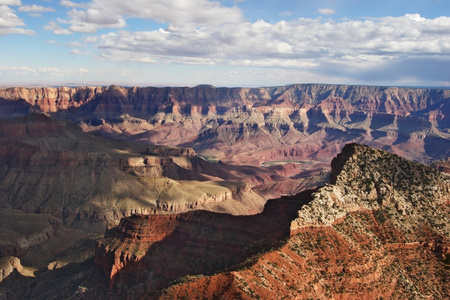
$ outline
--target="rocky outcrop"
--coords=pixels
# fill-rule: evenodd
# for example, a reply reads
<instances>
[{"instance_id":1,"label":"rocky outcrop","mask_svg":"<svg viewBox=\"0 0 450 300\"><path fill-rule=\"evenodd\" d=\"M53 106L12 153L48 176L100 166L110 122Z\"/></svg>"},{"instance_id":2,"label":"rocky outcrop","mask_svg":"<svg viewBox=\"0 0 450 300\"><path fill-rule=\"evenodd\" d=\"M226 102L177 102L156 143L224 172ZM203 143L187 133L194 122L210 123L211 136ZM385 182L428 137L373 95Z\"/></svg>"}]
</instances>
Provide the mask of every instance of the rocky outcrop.
<instances>
[{"instance_id":1,"label":"rocky outcrop","mask_svg":"<svg viewBox=\"0 0 450 300\"><path fill-rule=\"evenodd\" d=\"M63 226L61 220L46 214L27 214L18 210L6 209L2 209L0 212L0 257L9 256L23 256L29 248L51 239L55 237L55 232Z\"/></svg>"},{"instance_id":2,"label":"rocky outcrop","mask_svg":"<svg viewBox=\"0 0 450 300\"><path fill-rule=\"evenodd\" d=\"M349 144L343 150L332 162L331 184L322 188L314 196L318 201L314 201L299 212L299 216L291 225L292 235L303 228L318 226L331 226L338 223L348 214L352 212L386 210L394 211L402 216L401 220L408 224L412 230L417 230L420 225L415 223L419 221L431 224L434 229L442 235L447 235L450 231L445 214L440 210L441 206L446 210L450 199L450 186L448 178L431 168L421 164L410 162L393 154L356 144ZM401 227L401 221L397 219L397 225Z\"/></svg>"},{"instance_id":3,"label":"rocky outcrop","mask_svg":"<svg viewBox=\"0 0 450 300\"><path fill-rule=\"evenodd\" d=\"M445 173L450 175L450 157L443 160L438 161L434 161L434 162L430 164L430 166L441 172Z\"/></svg>"},{"instance_id":4,"label":"rocky outcrop","mask_svg":"<svg viewBox=\"0 0 450 300\"><path fill-rule=\"evenodd\" d=\"M14 88L0 89L0 98L10 101L13 100L22 100L27 102L30 106L38 108L40 112L55 112L61 110L66 110L70 108L75 108L89 102L98 95L104 92L105 88L99 87L79 87L75 88L63 87L53 88L49 87L41 88L31 88L31 89L19 87L12 87Z\"/></svg>"},{"instance_id":5,"label":"rocky outcrop","mask_svg":"<svg viewBox=\"0 0 450 300\"><path fill-rule=\"evenodd\" d=\"M11 256L6 256L8 257L1 257L0 260L0 282L1 282L11 274L15 270L23 276L34 277L33 271L29 269L23 267L21 263L19 258Z\"/></svg>"},{"instance_id":6,"label":"rocky outcrop","mask_svg":"<svg viewBox=\"0 0 450 300\"><path fill-rule=\"evenodd\" d=\"M270 251L256 258L253 264L240 266L234 270L211 276L200 275L187 277L158 294L159 299L206 298L238 298L245 299L285 297L299 299L315 298L322 299L377 299L381 297L393 299L442 299L450 296L448 284L450 248L450 229L448 224L450 189L448 177L426 166L410 162L391 154L361 145L350 144L332 162L332 183L314 192L312 201L302 207L290 227L290 238L275 251Z\"/></svg>"},{"instance_id":7,"label":"rocky outcrop","mask_svg":"<svg viewBox=\"0 0 450 300\"><path fill-rule=\"evenodd\" d=\"M289 223L295 215L296 210L309 200L309 192L302 195L283 198L282 200L270 200L261 214L244 217L238 217L226 214L220 214L204 211L189 212L176 215L137 215L122 219L118 227L110 230L105 234L105 238L98 243L96 248L95 263L101 267L110 280L109 287L128 298L143 296L142 292L150 295L165 287L174 280L188 274L211 274L246 260L250 256L269 249L289 234ZM143 283L143 290L137 291L133 289L139 281Z\"/></svg>"}]
</instances>

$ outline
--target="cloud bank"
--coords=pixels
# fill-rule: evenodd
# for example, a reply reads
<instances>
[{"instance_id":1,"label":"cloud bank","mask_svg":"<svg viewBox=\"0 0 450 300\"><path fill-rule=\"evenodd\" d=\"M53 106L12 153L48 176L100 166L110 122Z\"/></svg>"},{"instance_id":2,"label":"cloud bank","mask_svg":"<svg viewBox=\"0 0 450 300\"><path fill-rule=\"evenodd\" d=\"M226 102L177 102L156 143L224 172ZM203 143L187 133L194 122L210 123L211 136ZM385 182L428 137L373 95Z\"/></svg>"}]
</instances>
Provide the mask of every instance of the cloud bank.
<instances>
[{"instance_id":1,"label":"cloud bank","mask_svg":"<svg viewBox=\"0 0 450 300\"><path fill-rule=\"evenodd\" d=\"M161 23L168 23L177 25L181 25L187 23L194 23L200 25L204 25L239 22L243 20L242 12L236 7L228 7L222 6L219 2L204 0L192 0L188 1L170 0L155 0L151 1L141 0L133 0L129 1L117 0L98 0L85 4L79 4L66 0L60 2L60 5L73 8L68 14L68 18L59 21L70 25L67 29L73 32L92 33L99 29L110 28L122 28L126 27L126 19L130 18L151 19Z\"/></svg>"},{"instance_id":2,"label":"cloud bank","mask_svg":"<svg viewBox=\"0 0 450 300\"><path fill-rule=\"evenodd\" d=\"M388 77L404 76L404 70L408 69L408 78L423 77L419 68L414 69L414 63L424 67L427 63L434 64L439 61L450 62L450 35L446 34L450 25L450 17L441 17L433 19L426 19L417 14L408 14L400 17L387 17L362 21L354 20L340 22L328 20L301 18L290 21L281 21L273 24L264 21L220 24L212 24L208 26L199 26L193 23L178 25L173 24L164 29L134 32L124 30L96 36L92 41L101 52L98 58L116 61L137 61L149 63L174 63L220 64L261 67L304 68L313 73L341 73L352 78L359 76L369 79L375 77L371 72L381 77L385 70L389 70Z\"/></svg>"},{"instance_id":3,"label":"cloud bank","mask_svg":"<svg viewBox=\"0 0 450 300\"><path fill-rule=\"evenodd\" d=\"M50 34L73 36L72 42L61 43L72 49L65 51L73 56L93 57L102 62L133 62L157 65L191 65L218 66L231 71L230 78L245 69L263 78L277 72L287 77L301 74L301 81L322 81L330 78L344 82L391 82L402 83L429 82L449 84L446 66L450 65L450 17L426 18L418 14L409 14L395 17L389 16L377 18L337 19L335 9L314 7L314 15L323 15L316 18L294 18L299 13L295 11L274 12L274 16L289 17L289 21L246 20L242 11L234 4L242 1L178 0L94 0L83 2L63 0L59 2L58 18L48 20L43 27ZM41 13L54 12L55 8L36 5L24 5L18 0L0 0L0 35L17 34L33 34L20 17L27 14L37 16Z\"/></svg>"}]
</instances>

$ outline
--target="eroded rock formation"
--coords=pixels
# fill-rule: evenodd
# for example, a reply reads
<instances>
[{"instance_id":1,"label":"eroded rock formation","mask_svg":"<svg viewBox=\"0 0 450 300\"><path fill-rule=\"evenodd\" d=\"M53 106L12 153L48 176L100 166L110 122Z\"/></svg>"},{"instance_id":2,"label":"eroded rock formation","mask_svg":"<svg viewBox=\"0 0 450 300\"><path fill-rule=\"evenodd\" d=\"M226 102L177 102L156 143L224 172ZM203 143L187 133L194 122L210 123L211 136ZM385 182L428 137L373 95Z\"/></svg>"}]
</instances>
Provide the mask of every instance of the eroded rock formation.
<instances>
[{"instance_id":1,"label":"eroded rock formation","mask_svg":"<svg viewBox=\"0 0 450 300\"><path fill-rule=\"evenodd\" d=\"M110 280L110 288L127 297L143 296L133 290L134 286L139 282L145 284L142 288L146 294L152 294L165 287L174 280L182 276L190 274L210 274L244 261L251 256L271 248L281 240L289 236L289 223L296 215L296 211L310 199L310 192L297 196L285 197L279 200L269 200L263 212L257 215L249 216L235 216L204 211L189 212L177 215L137 215L122 219L118 227L108 231L105 236L97 245L96 250L95 263L100 265Z\"/></svg>"},{"instance_id":2,"label":"eroded rock formation","mask_svg":"<svg viewBox=\"0 0 450 300\"><path fill-rule=\"evenodd\" d=\"M189 147L212 160L239 165L283 165L287 163L297 164L303 169L317 168L320 163L328 164L347 142L363 143L395 153L403 157L425 163L448 157L449 141L449 106L450 90L315 84L304 84L280 87L260 88L216 88L211 86L158 88L154 87L130 88L115 86L106 87L52 88L12 88L0 90L1 106L9 112L2 116L22 115L37 111L45 112L55 117L74 120L87 131L97 131L106 136L160 145Z\"/></svg>"},{"instance_id":3,"label":"eroded rock formation","mask_svg":"<svg viewBox=\"0 0 450 300\"><path fill-rule=\"evenodd\" d=\"M251 217L236 217L234 221L223 215L207 217L203 211L170 217L137 216L122 220L119 227L98 244L96 261L110 277L110 288L118 291L125 299L153 294L172 278L190 274L154 296L161 299L204 298L295 298L374 299L383 298L408 299L429 297L437 299L447 298L450 294L448 285L450 248L450 227L448 218L450 210L450 184L446 176L429 167L408 161L393 154L356 144L348 144L333 161L331 182L310 196L303 194L303 204L289 224L280 223L284 230L288 229L290 237L284 241L275 242L280 236L271 223L270 212L284 200L270 202L262 214ZM241 237L244 242L239 248L257 245L263 253L229 271L210 276L209 274L230 266L211 263L212 256L217 250L216 245L223 245L232 258L236 256L233 245L240 245ZM271 240L272 250L253 242L255 237L269 236L269 232L275 233L276 239ZM266 232L261 230L257 217L266 220ZM170 261L172 252L167 249L176 249L177 261ZM230 260L230 265L244 260ZM250 251L247 256L259 251ZM215 253L215 257L224 257Z\"/></svg>"},{"instance_id":4,"label":"eroded rock formation","mask_svg":"<svg viewBox=\"0 0 450 300\"><path fill-rule=\"evenodd\" d=\"M44 115L31 115L17 119L0 121L0 207L17 209L32 213L47 213L63 220L66 226L103 233L107 223L135 213L152 214L156 213L179 212L201 208L215 209L237 214L254 213L262 210L265 199L253 191L250 184L237 182L241 178L247 178L249 182L258 182L257 176L265 172L249 174L252 170L248 168L217 166L198 157L192 149L157 146L151 146L108 140L84 132L76 125L67 121L55 121ZM266 179L272 180L275 173L267 171Z\"/></svg>"}]
</instances>

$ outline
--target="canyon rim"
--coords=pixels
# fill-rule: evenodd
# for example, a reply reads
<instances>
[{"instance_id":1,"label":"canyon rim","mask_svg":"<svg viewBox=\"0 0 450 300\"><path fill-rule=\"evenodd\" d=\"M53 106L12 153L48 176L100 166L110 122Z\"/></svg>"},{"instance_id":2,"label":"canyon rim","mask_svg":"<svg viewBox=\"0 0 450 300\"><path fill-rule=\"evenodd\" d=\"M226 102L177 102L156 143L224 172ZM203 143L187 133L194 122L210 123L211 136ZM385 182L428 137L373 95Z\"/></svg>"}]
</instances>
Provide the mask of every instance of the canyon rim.
<instances>
[{"instance_id":1,"label":"canyon rim","mask_svg":"<svg viewBox=\"0 0 450 300\"><path fill-rule=\"evenodd\" d=\"M17 87L0 89L0 154L1 274L0 293L3 298L59 299L214 298L319 298L328 299L431 298L438 299L450 297L446 281L449 276L449 232L448 223L449 195L448 158L450 149L449 90L315 84L262 88L219 88L204 85L195 87L89 87L27 88Z\"/></svg>"}]
</instances>

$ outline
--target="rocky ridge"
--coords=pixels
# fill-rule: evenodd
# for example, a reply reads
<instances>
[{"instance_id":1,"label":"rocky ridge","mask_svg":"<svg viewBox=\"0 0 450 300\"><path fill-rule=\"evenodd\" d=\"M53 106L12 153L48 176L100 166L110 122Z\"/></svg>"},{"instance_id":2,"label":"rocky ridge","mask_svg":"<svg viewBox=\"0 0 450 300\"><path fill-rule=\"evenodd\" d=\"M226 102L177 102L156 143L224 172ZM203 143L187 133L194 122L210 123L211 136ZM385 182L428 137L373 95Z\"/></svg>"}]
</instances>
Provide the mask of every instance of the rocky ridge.
<instances>
[{"instance_id":1,"label":"rocky ridge","mask_svg":"<svg viewBox=\"0 0 450 300\"><path fill-rule=\"evenodd\" d=\"M122 219L118 227L107 231L105 238L98 242L96 248L95 263L100 266L109 278L109 288L127 298L140 297L144 294L151 295L165 287L171 282L182 276L190 274L210 274L244 261L249 257L262 251L267 250L289 235L289 223L295 216L295 212L308 201L310 192L306 192L302 195L287 197L277 200L269 200L262 213L251 216L235 216L204 211L187 212L179 215L135 215L131 217Z\"/></svg>"},{"instance_id":2,"label":"rocky ridge","mask_svg":"<svg viewBox=\"0 0 450 300\"><path fill-rule=\"evenodd\" d=\"M333 161L331 183L313 194L310 202L302 206L289 226L290 237L274 249L256 256L250 264L243 264L230 271L225 271L213 276L191 273L155 296L162 299L203 298L240 298L244 299L269 298L305 299L311 297L321 299L374 299L385 298L398 299L449 298L450 291L446 282L449 276L450 234L448 219L450 207L450 184L446 176L426 166L411 162L392 154L357 144L349 144ZM126 286L128 297L138 297L147 277L142 277L140 288L131 288L129 280ZM122 249L129 239L116 236L114 249ZM119 251L116 257L138 259ZM151 247L144 257L150 257L154 254ZM100 252L104 253L105 246L99 246ZM139 235L141 230L130 230ZM152 268L145 271L152 273Z\"/></svg>"},{"instance_id":3,"label":"rocky ridge","mask_svg":"<svg viewBox=\"0 0 450 300\"><path fill-rule=\"evenodd\" d=\"M20 274L24 276L34 277L34 271L23 267L21 263L19 258L10 256L5 256L7 257L1 257L0 260L0 282L1 282L7 277L15 270Z\"/></svg>"},{"instance_id":4,"label":"rocky ridge","mask_svg":"<svg viewBox=\"0 0 450 300\"><path fill-rule=\"evenodd\" d=\"M247 299L264 298L309 299L377 299L381 297L393 299L444 299L450 296L448 285L450 261L450 230L448 226L450 186L447 176L429 167L409 161L387 152L356 144L348 144L333 161L331 183L315 191L269 201L262 213L251 216L237 216L200 211L171 215L137 215L122 219L118 227L109 229L105 237L97 243L95 260L97 268L87 261L81 264L69 265L58 270L46 272L39 278L15 281L0 284L1 293L16 298L31 296L37 299L77 298L92 299L104 298L113 299L186 299Z\"/></svg>"}]
</instances>

